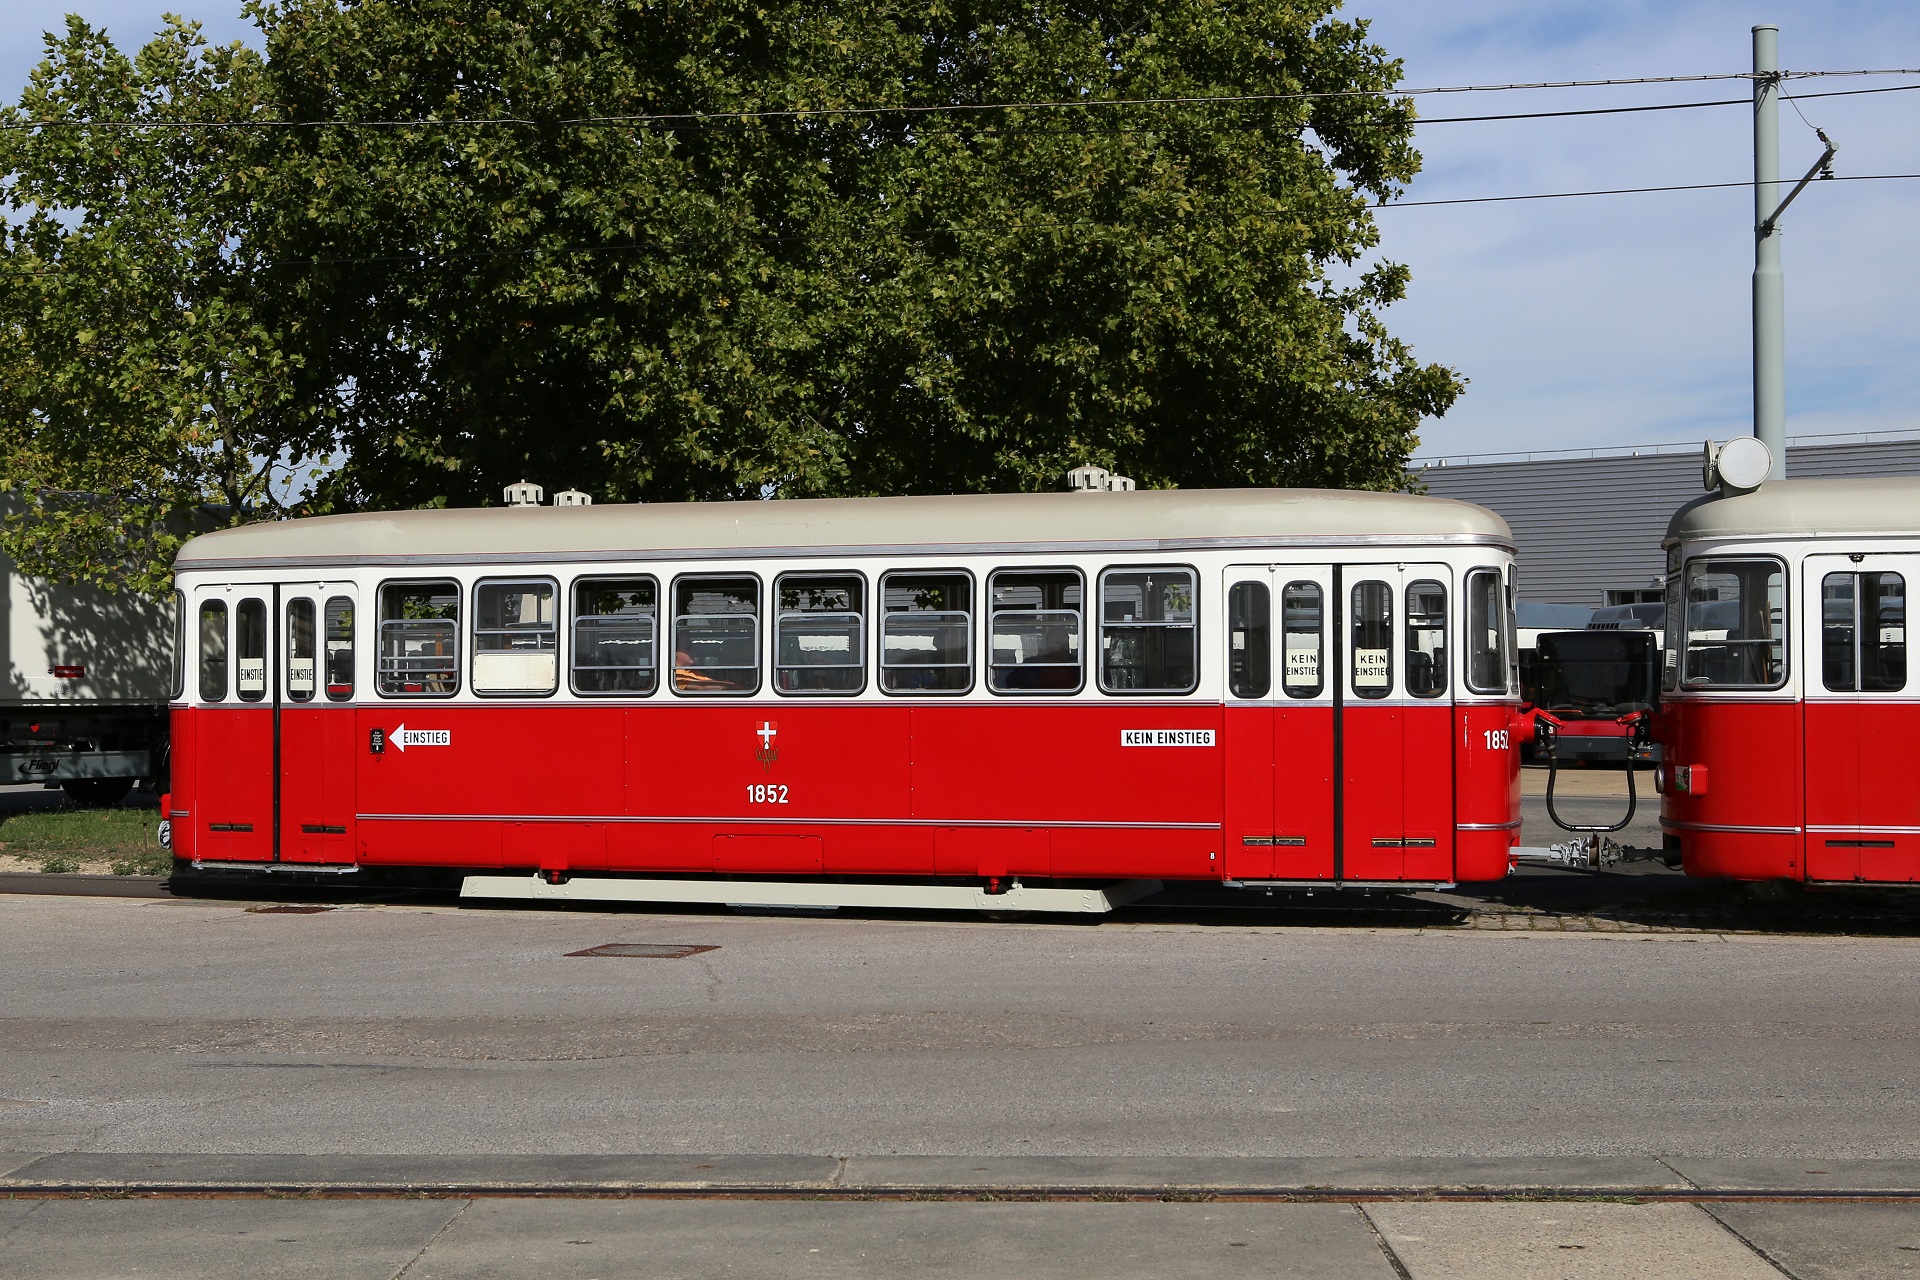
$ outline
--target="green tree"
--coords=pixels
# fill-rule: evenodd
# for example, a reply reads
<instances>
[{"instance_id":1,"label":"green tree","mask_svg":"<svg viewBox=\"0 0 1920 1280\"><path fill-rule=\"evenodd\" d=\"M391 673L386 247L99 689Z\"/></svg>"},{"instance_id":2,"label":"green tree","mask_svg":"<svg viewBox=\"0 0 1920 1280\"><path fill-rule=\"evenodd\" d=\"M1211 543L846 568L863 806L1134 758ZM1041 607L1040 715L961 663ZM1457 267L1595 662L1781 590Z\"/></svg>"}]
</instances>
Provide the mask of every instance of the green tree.
<instances>
[{"instance_id":1,"label":"green tree","mask_svg":"<svg viewBox=\"0 0 1920 1280\"><path fill-rule=\"evenodd\" d=\"M172 122L238 122L261 117L262 60L243 47L209 48L195 25L173 20L131 60L78 18L70 18L15 106L0 115L0 172L8 176L0 233L0 487L15 496L1 539L27 572L155 592L167 586L173 550L186 532L211 520L236 522L284 514L303 465L332 454L331 398L302 378L298 316L287 311L271 285L271 254L253 233L253 188L272 156L261 134L241 127L149 128Z\"/></svg>"},{"instance_id":2,"label":"green tree","mask_svg":"<svg viewBox=\"0 0 1920 1280\"><path fill-rule=\"evenodd\" d=\"M1296 484L1399 488L1420 417L1444 412L1461 388L1451 370L1418 363L1380 319L1409 279L1402 266L1352 270L1378 240L1368 206L1414 174L1410 107L1387 96L1400 68L1326 0L1060 4L564 0L477 10L456 0L289 0L262 13L274 99L290 117L341 123L287 134L274 240L303 256L306 312L324 326L329 377L354 388L346 464L329 491L340 502L381 505L485 502L519 475L590 488L604 499L1051 488L1072 464L1100 461L1152 484ZM1317 93L1280 101L1098 106L1142 98L1224 98ZM1001 110L995 104L1038 100L1089 105Z\"/></svg>"}]
</instances>

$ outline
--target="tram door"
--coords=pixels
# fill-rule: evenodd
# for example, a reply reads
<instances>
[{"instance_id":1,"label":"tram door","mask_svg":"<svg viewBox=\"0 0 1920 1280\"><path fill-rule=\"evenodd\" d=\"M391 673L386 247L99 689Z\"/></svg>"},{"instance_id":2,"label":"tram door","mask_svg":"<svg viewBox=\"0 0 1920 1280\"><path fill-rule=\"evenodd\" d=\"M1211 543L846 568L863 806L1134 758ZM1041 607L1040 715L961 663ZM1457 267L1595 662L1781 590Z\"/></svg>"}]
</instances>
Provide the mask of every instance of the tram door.
<instances>
[{"instance_id":1,"label":"tram door","mask_svg":"<svg viewBox=\"0 0 1920 1280\"><path fill-rule=\"evenodd\" d=\"M200 704L193 721L191 750L195 797L193 852L198 859L262 861L272 857L273 837L272 789L259 763L272 755L274 740L274 710L270 686L273 587L241 584L201 587L193 600L196 655L192 693Z\"/></svg>"},{"instance_id":2,"label":"tram door","mask_svg":"<svg viewBox=\"0 0 1920 1280\"><path fill-rule=\"evenodd\" d=\"M1453 873L1453 693L1450 681L1450 576L1444 564L1343 565L1336 628L1340 634L1339 755L1340 877L1345 880L1451 880Z\"/></svg>"},{"instance_id":3,"label":"tram door","mask_svg":"<svg viewBox=\"0 0 1920 1280\"><path fill-rule=\"evenodd\" d=\"M341 864L354 862L352 828L356 801L354 731L356 592L350 583L287 584L280 589L280 653L277 756L279 835L277 851L280 861Z\"/></svg>"}]
</instances>

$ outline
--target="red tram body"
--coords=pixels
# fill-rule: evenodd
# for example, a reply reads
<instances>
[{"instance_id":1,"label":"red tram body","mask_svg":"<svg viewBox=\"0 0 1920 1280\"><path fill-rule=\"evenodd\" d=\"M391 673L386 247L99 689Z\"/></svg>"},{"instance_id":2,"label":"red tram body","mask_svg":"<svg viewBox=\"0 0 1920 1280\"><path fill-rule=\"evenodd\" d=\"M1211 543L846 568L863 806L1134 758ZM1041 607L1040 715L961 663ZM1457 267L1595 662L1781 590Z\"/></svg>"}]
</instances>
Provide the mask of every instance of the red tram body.
<instances>
[{"instance_id":1,"label":"red tram body","mask_svg":"<svg viewBox=\"0 0 1920 1280\"><path fill-rule=\"evenodd\" d=\"M1504 877L1520 825L1509 529L1471 504L1404 495L1244 489L502 509L326 516L196 537L177 557L182 633L173 707L173 792L166 802L175 857L205 867L333 871L403 868L567 878L657 876L1054 884L1131 879L1411 887Z\"/></svg>"},{"instance_id":2,"label":"red tram body","mask_svg":"<svg viewBox=\"0 0 1920 1280\"><path fill-rule=\"evenodd\" d=\"M1908 680L1904 587L1920 578L1920 479L1778 480L1745 494L1703 498L1676 513L1664 542L1668 557L1668 641L1657 735L1663 745L1661 820L1665 842L1690 874L1837 884L1920 882L1920 690Z\"/></svg>"}]
</instances>

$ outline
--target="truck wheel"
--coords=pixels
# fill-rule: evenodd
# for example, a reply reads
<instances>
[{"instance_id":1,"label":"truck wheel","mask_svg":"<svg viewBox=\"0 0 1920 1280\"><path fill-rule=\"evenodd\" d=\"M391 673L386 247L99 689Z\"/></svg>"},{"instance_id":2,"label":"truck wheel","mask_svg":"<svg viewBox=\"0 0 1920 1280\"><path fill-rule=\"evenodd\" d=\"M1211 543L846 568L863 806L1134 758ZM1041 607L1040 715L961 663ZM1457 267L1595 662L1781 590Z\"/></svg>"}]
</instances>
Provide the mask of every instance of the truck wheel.
<instances>
[{"instance_id":1,"label":"truck wheel","mask_svg":"<svg viewBox=\"0 0 1920 1280\"><path fill-rule=\"evenodd\" d=\"M132 789L133 780L124 778L105 778L101 779L75 779L64 781L62 786L68 797L76 804L85 807L111 807L119 804Z\"/></svg>"}]
</instances>

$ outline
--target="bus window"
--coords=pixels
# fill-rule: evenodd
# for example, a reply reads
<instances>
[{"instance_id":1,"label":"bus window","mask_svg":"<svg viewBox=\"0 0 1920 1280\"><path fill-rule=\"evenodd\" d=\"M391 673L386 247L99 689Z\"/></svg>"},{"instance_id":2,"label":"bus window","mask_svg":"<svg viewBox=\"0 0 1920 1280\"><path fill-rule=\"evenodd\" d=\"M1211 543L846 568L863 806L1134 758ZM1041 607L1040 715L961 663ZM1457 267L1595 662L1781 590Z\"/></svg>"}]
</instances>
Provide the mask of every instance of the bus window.
<instances>
[{"instance_id":1,"label":"bus window","mask_svg":"<svg viewBox=\"0 0 1920 1280\"><path fill-rule=\"evenodd\" d=\"M864 580L857 575L788 575L776 580L775 679L778 693L799 695L859 692L865 686L864 620Z\"/></svg>"},{"instance_id":2,"label":"bus window","mask_svg":"<svg viewBox=\"0 0 1920 1280\"><path fill-rule=\"evenodd\" d=\"M240 700L251 702L264 700L267 692L267 610L265 602L256 598L247 598L240 602L235 612L235 688Z\"/></svg>"},{"instance_id":3,"label":"bus window","mask_svg":"<svg viewBox=\"0 0 1920 1280\"><path fill-rule=\"evenodd\" d=\"M1387 582L1363 581L1355 584L1351 592L1350 648L1352 669L1351 682L1354 695L1363 698L1376 699L1388 697L1392 692L1393 612L1393 590Z\"/></svg>"},{"instance_id":4,"label":"bus window","mask_svg":"<svg viewBox=\"0 0 1920 1280\"><path fill-rule=\"evenodd\" d=\"M652 577L581 579L574 586L572 666L572 686L577 693L590 694L616 693L650 694L656 685L657 583Z\"/></svg>"},{"instance_id":5,"label":"bus window","mask_svg":"<svg viewBox=\"0 0 1920 1280\"><path fill-rule=\"evenodd\" d=\"M199 696L203 701L216 702L224 700L227 692L227 605L221 600L203 601L200 611L199 634Z\"/></svg>"},{"instance_id":6,"label":"bus window","mask_svg":"<svg viewBox=\"0 0 1920 1280\"><path fill-rule=\"evenodd\" d=\"M1315 582L1297 581L1288 583L1282 591L1283 669L1282 689L1288 696L1296 698L1316 698L1323 690L1324 610L1322 588Z\"/></svg>"},{"instance_id":7,"label":"bus window","mask_svg":"<svg viewBox=\"0 0 1920 1280\"><path fill-rule=\"evenodd\" d=\"M557 690L557 648L556 583L550 579L492 579L479 582L474 588L472 689L475 694L546 695Z\"/></svg>"},{"instance_id":8,"label":"bus window","mask_svg":"<svg viewBox=\"0 0 1920 1280\"><path fill-rule=\"evenodd\" d=\"M1898 573L1839 573L1826 574L1822 584L1822 676L1828 691L1902 691L1907 680L1904 635L1904 580Z\"/></svg>"},{"instance_id":9,"label":"bus window","mask_svg":"<svg viewBox=\"0 0 1920 1280\"><path fill-rule=\"evenodd\" d=\"M760 582L752 577L701 577L677 579L674 584L674 691L690 695L752 694L759 687L758 615Z\"/></svg>"},{"instance_id":10,"label":"bus window","mask_svg":"<svg viewBox=\"0 0 1920 1280\"><path fill-rule=\"evenodd\" d=\"M1197 686L1196 573L1184 568L1127 568L1110 569L1101 575L1101 687L1109 692L1189 693Z\"/></svg>"},{"instance_id":11,"label":"bus window","mask_svg":"<svg viewBox=\"0 0 1920 1280\"><path fill-rule=\"evenodd\" d=\"M1688 561L1685 574L1685 647L1681 682L1688 688L1776 688L1785 682L1785 570L1779 560L1715 558Z\"/></svg>"},{"instance_id":12,"label":"bus window","mask_svg":"<svg viewBox=\"0 0 1920 1280\"><path fill-rule=\"evenodd\" d=\"M1448 687L1446 597L1445 586L1438 581L1422 580L1408 585L1406 605L1406 691L1415 697L1430 698L1444 696Z\"/></svg>"},{"instance_id":13,"label":"bus window","mask_svg":"<svg viewBox=\"0 0 1920 1280\"><path fill-rule=\"evenodd\" d=\"M287 643L286 670L287 694L293 702L308 702L314 697L316 680L316 644L314 603L309 599L299 598L288 602L286 611Z\"/></svg>"},{"instance_id":14,"label":"bus window","mask_svg":"<svg viewBox=\"0 0 1920 1280\"><path fill-rule=\"evenodd\" d=\"M1081 624L1084 584L1078 572L1067 570L1000 570L989 578L991 651L990 688L999 693L1074 692L1082 686Z\"/></svg>"},{"instance_id":15,"label":"bus window","mask_svg":"<svg viewBox=\"0 0 1920 1280\"><path fill-rule=\"evenodd\" d=\"M962 694L971 688L971 578L964 573L888 573L881 580L882 601L880 687L887 693Z\"/></svg>"},{"instance_id":16,"label":"bus window","mask_svg":"<svg viewBox=\"0 0 1920 1280\"><path fill-rule=\"evenodd\" d=\"M1504 693L1508 691L1508 663L1501 577L1495 569L1476 569L1468 574L1466 582L1466 603L1467 685L1471 691L1479 693Z\"/></svg>"},{"instance_id":17,"label":"bus window","mask_svg":"<svg viewBox=\"0 0 1920 1280\"><path fill-rule=\"evenodd\" d=\"M1264 583L1243 581L1233 584L1228 594L1228 680L1230 692L1238 698L1265 698L1271 686L1270 591Z\"/></svg>"},{"instance_id":18,"label":"bus window","mask_svg":"<svg viewBox=\"0 0 1920 1280\"><path fill-rule=\"evenodd\" d=\"M329 700L342 701L350 699L354 692L354 608L352 599L342 596L328 598L324 608L326 689Z\"/></svg>"},{"instance_id":19,"label":"bus window","mask_svg":"<svg viewBox=\"0 0 1920 1280\"><path fill-rule=\"evenodd\" d=\"M458 616L460 593L458 584L451 581L385 583L380 590L377 688L385 696L453 696L459 681Z\"/></svg>"}]
</instances>

